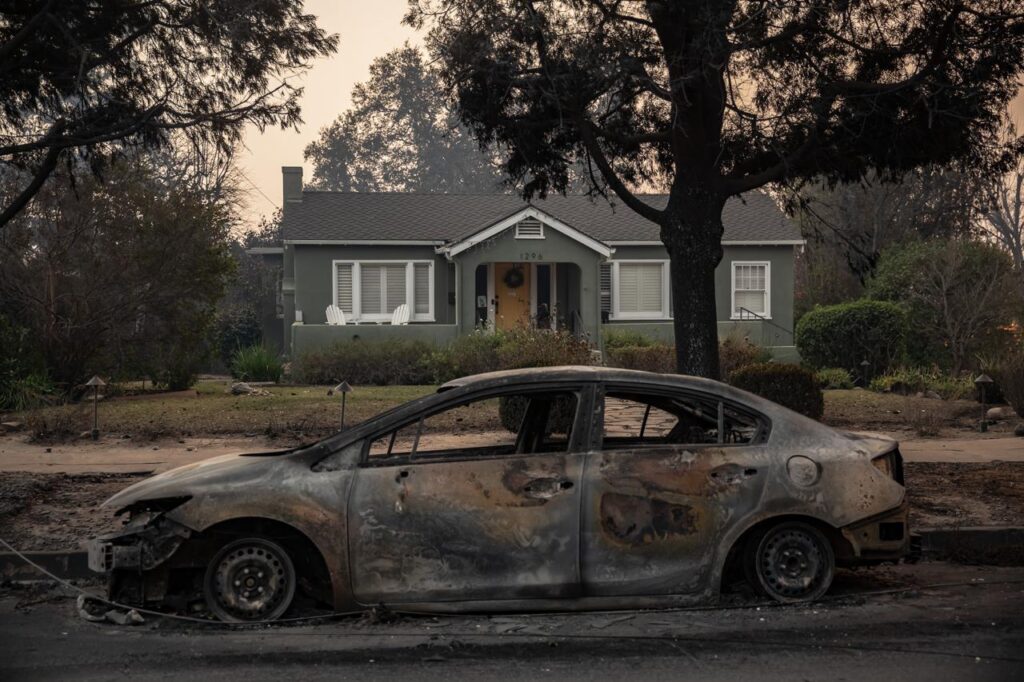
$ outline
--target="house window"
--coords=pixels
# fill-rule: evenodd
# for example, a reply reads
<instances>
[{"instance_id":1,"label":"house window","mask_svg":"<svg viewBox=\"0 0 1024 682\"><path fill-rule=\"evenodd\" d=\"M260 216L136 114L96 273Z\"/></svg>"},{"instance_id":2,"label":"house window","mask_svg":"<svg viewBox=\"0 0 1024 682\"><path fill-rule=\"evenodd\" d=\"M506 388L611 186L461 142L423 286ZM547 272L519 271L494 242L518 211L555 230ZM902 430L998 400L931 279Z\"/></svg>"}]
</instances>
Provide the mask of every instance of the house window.
<instances>
[{"instance_id":1,"label":"house window","mask_svg":"<svg viewBox=\"0 0 1024 682\"><path fill-rule=\"evenodd\" d=\"M612 315L612 263L602 263L600 266L600 280L599 284L600 298L600 311L605 314Z\"/></svg>"},{"instance_id":2,"label":"house window","mask_svg":"<svg viewBox=\"0 0 1024 682\"><path fill-rule=\"evenodd\" d=\"M732 266L732 319L741 319L770 318L770 262L753 262L733 261Z\"/></svg>"},{"instance_id":3,"label":"house window","mask_svg":"<svg viewBox=\"0 0 1024 682\"><path fill-rule=\"evenodd\" d=\"M544 239L543 224L535 218L525 218L516 224L515 239Z\"/></svg>"},{"instance_id":4,"label":"house window","mask_svg":"<svg viewBox=\"0 0 1024 682\"><path fill-rule=\"evenodd\" d=\"M404 304L409 306L412 321L434 321L433 300L433 261L334 261L334 302L352 321L381 321L390 320L395 309Z\"/></svg>"},{"instance_id":5,"label":"house window","mask_svg":"<svg viewBox=\"0 0 1024 682\"><path fill-rule=\"evenodd\" d=\"M669 272L668 261L629 261L613 263L612 278L612 310L616 319L666 319L670 317Z\"/></svg>"}]
</instances>

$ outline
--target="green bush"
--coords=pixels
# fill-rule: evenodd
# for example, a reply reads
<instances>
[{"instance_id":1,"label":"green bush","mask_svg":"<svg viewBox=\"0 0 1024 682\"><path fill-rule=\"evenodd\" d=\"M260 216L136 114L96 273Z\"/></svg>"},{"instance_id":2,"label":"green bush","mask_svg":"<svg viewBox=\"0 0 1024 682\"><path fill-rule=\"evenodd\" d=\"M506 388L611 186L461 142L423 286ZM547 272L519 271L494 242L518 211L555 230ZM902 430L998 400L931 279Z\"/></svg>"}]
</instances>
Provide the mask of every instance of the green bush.
<instances>
[{"instance_id":1,"label":"green bush","mask_svg":"<svg viewBox=\"0 0 1024 682\"><path fill-rule=\"evenodd\" d=\"M933 391L944 399L952 400L971 397L974 392L974 386L971 378L967 375L953 376L936 368L899 367L872 379L869 386L870 390L881 392L889 392L905 395L911 395L921 392Z\"/></svg>"},{"instance_id":2,"label":"green bush","mask_svg":"<svg viewBox=\"0 0 1024 682\"><path fill-rule=\"evenodd\" d=\"M14 323L0 314L0 377L0 410L20 411L41 406L47 402L55 391L55 387L49 379L45 371L37 343L28 329Z\"/></svg>"},{"instance_id":3,"label":"green bush","mask_svg":"<svg viewBox=\"0 0 1024 682\"><path fill-rule=\"evenodd\" d=\"M822 389L852 389L854 386L853 378L848 370L841 368L826 368L818 370L815 374L815 377L818 384Z\"/></svg>"},{"instance_id":4,"label":"green bush","mask_svg":"<svg viewBox=\"0 0 1024 682\"><path fill-rule=\"evenodd\" d=\"M0 382L0 410L22 411L35 409L50 403L56 392L55 387L44 373L32 373L25 376L10 379Z\"/></svg>"},{"instance_id":5,"label":"green bush","mask_svg":"<svg viewBox=\"0 0 1024 682\"><path fill-rule=\"evenodd\" d=\"M512 330L501 332L497 351L498 369L510 369L567 365L593 365L594 358L590 344L584 339L577 338L568 331L556 331L542 330L526 327L519 327Z\"/></svg>"},{"instance_id":6,"label":"green bush","mask_svg":"<svg viewBox=\"0 0 1024 682\"><path fill-rule=\"evenodd\" d=\"M804 362L815 368L840 367L858 376L863 370L860 363L866 359L869 363L868 371L873 375L886 372L899 363L903 355L908 323L905 311L897 304L884 301L861 300L836 305L817 307L805 314L796 326L796 345Z\"/></svg>"},{"instance_id":7,"label":"green bush","mask_svg":"<svg viewBox=\"0 0 1024 682\"><path fill-rule=\"evenodd\" d=\"M738 388L751 392L811 418L820 420L824 410L823 394L813 373L796 365L784 364L761 363L747 366L734 372L730 379L730 383Z\"/></svg>"},{"instance_id":8,"label":"green bush","mask_svg":"<svg viewBox=\"0 0 1024 682\"><path fill-rule=\"evenodd\" d=\"M360 340L339 342L327 347L315 349L301 354L293 365L292 373L295 380L306 384L333 384L344 380L357 385L403 385L430 384L435 380L429 361L437 346L421 341L390 339L370 343Z\"/></svg>"},{"instance_id":9,"label":"green bush","mask_svg":"<svg viewBox=\"0 0 1024 682\"><path fill-rule=\"evenodd\" d=\"M605 349L605 364L609 367L647 371L661 373L676 373L676 364L675 348L664 343L645 346L622 346Z\"/></svg>"},{"instance_id":10,"label":"green bush","mask_svg":"<svg viewBox=\"0 0 1024 682\"><path fill-rule=\"evenodd\" d=\"M628 330L624 330L606 329L603 333L604 348L608 350L626 347L647 347L655 345L668 345L661 342L657 342L653 339L639 332Z\"/></svg>"},{"instance_id":11,"label":"green bush","mask_svg":"<svg viewBox=\"0 0 1024 682\"><path fill-rule=\"evenodd\" d=\"M733 336L728 336L721 341L719 348L720 366L720 376L727 381L734 372L743 367L753 364L766 363L771 360L771 354L764 348L751 342L747 339Z\"/></svg>"},{"instance_id":12,"label":"green bush","mask_svg":"<svg viewBox=\"0 0 1024 682\"><path fill-rule=\"evenodd\" d=\"M499 366L498 349L504 339L500 333L490 333L483 331L476 331L470 334L459 337L446 347L435 350L425 360L427 369L437 383L444 383L456 378L492 371Z\"/></svg>"},{"instance_id":13,"label":"green bush","mask_svg":"<svg viewBox=\"0 0 1024 682\"><path fill-rule=\"evenodd\" d=\"M261 345L254 345L249 347L237 349L231 360L231 372L234 377L244 381L266 381L279 382L283 371L283 366L275 352Z\"/></svg>"},{"instance_id":14,"label":"green bush","mask_svg":"<svg viewBox=\"0 0 1024 682\"><path fill-rule=\"evenodd\" d=\"M262 339L262 331L260 321L256 313L251 307L235 306L217 312L215 326L215 333L218 357L225 365L229 366L233 363L238 350L258 346Z\"/></svg>"}]
</instances>

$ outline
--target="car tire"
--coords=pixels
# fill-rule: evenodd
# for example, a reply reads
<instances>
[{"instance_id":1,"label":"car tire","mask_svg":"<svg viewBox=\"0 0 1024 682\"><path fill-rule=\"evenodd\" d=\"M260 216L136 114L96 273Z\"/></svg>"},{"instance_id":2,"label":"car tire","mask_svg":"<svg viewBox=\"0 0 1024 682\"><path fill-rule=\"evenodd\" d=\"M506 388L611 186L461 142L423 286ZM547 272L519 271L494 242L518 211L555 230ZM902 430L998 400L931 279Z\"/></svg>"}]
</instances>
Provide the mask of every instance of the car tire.
<instances>
[{"instance_id":1,"label":"car tire","mask_svg":"<svg viewBox=\"0 0 1024 682\"><path fill-rule=\"evenodd\" d=\"M205 601L210 612L223 622L271 621L280 618L290 607L295 595L297 578L293 562L284 547L269 539L254 536L242 538L228 543L215 553L207 567L203 581Z\"/></svg>"},{"instance_id":2,"label":"car tire","mask_svg":"<svg viewBox=\"0 0 1024 682\"><path fill-rule=\"evenodd\" d=\"M763 530L751 537L746 546L744 565L747 580L758 593L781 603L813 601L823 596L829 589L834 578L835 558L831 544L821 531L812 525L801 522L784 522Z\"/></svg>"}]
</instances>

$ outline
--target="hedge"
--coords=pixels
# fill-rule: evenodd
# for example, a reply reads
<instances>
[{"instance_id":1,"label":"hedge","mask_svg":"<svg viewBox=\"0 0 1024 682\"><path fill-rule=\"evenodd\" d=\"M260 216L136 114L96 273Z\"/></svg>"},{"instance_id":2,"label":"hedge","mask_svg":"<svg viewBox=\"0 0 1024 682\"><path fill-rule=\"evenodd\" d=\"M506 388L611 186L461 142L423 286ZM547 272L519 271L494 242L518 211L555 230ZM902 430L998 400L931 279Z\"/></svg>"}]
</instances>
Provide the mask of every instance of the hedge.
<instances>
[{"instance_id":1,"label":"hedge","mask_svg":"<svg viewBox=\"0 0 1024 682\"><path fill-rule=\"evenodd\" d=\"M760 363L742 368L733 373L730 383L736 387L758 395L811 418L820 420L824 410L823 394L813 373L796 365L784 364Z\"/></svg>"},{"instance_id":2,"label":"hedge","mask_svg":"<svg viewBox=\"0 0 1024 682\"><path fill-rule=\"evenodd\" d=\"M865 299L836 305L817 307L804 315L796 326L796 344L803 362L814 368L845 368L857 377L865 373L861 363L868 360L868 372L872 377L886 372L899 364L903 356L908 329L906 312L895 303Z\"/></svg>"}]
</instances>

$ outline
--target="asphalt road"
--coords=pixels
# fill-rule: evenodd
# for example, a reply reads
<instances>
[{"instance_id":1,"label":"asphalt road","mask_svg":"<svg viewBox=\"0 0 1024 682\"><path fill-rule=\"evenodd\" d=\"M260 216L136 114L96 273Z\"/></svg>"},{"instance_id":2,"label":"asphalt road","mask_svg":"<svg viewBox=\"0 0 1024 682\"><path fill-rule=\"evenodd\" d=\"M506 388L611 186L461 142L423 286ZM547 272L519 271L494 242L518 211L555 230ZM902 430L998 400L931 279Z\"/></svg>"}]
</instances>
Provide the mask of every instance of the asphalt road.
<instances>
[{"instance_id":1,"label":"asphalt road","mask_svg":"<svg viewBox=\"0 0 1024 682\"><path fill-rule=\"evenodd\" d=\"M385 624L359 619L242 630L189 625L154 619L134 628L79 620L72 600L39 601L53 595L8 591L0 597L0 680L44 679L67 680L148 679L259 680L304 679L415 681L437 678L487 680L736 680L1024 680L1024 568L972 567L932 563L847 574L835 586L839 599L812 605L776 608L741 605L721 610L455 617L404 616ZM913 591L894 594L867 594L915 585Z\"/></svg>"}]
</instances>

